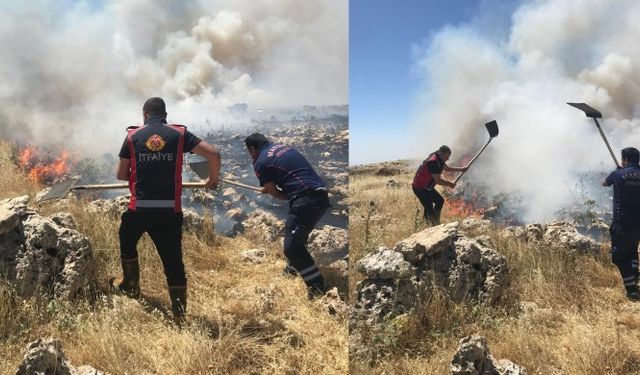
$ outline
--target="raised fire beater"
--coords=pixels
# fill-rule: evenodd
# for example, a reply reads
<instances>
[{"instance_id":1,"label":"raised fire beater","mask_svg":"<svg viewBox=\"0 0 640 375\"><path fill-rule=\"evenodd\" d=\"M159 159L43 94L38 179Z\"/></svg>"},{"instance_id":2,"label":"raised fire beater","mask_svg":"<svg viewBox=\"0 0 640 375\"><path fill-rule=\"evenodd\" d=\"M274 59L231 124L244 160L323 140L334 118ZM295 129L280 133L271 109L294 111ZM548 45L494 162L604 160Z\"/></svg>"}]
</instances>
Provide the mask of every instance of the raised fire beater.
<instances>
[{"instance_id":1,"label":"raised fire beater","mask_svg":"<svg viewBox=\"0 0 640 375\"><path fill-rule=\"evenodd\" d=\"M144 126L130 127L119 154L120 159L117 174L118 179L128 181L131 195L128 210L122 214L121 225L119 231L121 262L124 277L120 280L110 279L111 288L136 298L140 295L140 274L137 248L137 244L144 232L148 233L154 243L162 262L168 286L174 321L179 324L184 320L187 304L187 282L182 257L182 225L183 217L181 205L183 153L190 152L203 156L209 161L209 177L205 184L204 188L213 188L217 186L220 168L220 155L217 149L203 141L187 130L185 126L167 124L165 104L160 97L149 98L143 105Z\"/></svg>"}]
</instances>

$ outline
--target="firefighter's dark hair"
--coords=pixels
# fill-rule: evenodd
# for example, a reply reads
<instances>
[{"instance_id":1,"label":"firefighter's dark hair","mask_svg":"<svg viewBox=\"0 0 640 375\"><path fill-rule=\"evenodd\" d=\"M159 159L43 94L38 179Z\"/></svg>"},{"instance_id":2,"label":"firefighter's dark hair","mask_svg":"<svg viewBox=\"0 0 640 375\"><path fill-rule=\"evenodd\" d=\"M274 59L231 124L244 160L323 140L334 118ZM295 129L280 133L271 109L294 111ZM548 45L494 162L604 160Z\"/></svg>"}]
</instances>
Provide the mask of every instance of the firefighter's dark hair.
<instances>
[{"instance_id":1,"label":"firefighter's dark hair","mask_svg":"<svg viewBox=\"0 0 640 375\"><path fill-rule=\"evenodd\" d=\"M253 147L257 150L258 150L264 145L270 142L268 140L263 134L258 133L254 133L254 134L249 135L244 141L247 148Z\"/></svg>"},{"instance_id":2,"label":"firefighter's dark hair","mask_svg":"<svg viewBox=\"0 0 640 375\"><path fill-rule=\"evenodd\" d=\"M438 151L441 153L451 154L451 150L448 146L444 145L442 145L439 149Z\"/></svg>"},{"instance_id":3,"label":"firefighter's dark hair","mask_svg":"<svg viewBox=\"0 0 640 375\"><path fill-rule=\"evenodd\" d=\"M152 97L145 102L143 106L143 112L148 113L146 114L153 115L166 116L166 108L165 103L163 99L159 97Z\"/></svg>"},{"instance_id":4,"label":"firefighter's dark hair","mask_svg":"<svg viewBox=\"0 0 640 375\"><path fill-rule=\"evenodd\" d=\"M627 161L631 164L639 164L640 160L640 154L639 150L633 147L628 147L621 150L622 159L628 160Z\"/></svg>"}]
</instances>

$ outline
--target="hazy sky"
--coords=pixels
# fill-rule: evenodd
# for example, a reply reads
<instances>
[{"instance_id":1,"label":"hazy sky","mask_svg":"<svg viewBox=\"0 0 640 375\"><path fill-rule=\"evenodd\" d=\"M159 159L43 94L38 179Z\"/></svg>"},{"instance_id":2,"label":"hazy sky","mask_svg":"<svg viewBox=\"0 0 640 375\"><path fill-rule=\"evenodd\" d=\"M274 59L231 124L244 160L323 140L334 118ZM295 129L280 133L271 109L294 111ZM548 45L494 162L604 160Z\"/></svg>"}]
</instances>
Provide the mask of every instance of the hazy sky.
<instances>
[{"instance_id":1,"label":"hazy sky","mask_svg":"<svg viewBox=\"0 0 640 375\"><path fill-rule=\"evenodd\" d=\"M465 176L479 193L491 196L501 193L519 197L526 203L521 216L526 222L552 219L558 210L607 193L596 181L615 167L592 122L565 102L585 102L603 112L602 127L617 155L623 147L640 146L640 76L637 70L640 65L640 52L635 46L640 37L640 3L636 0L504 0L429 2L378 3L360 0L351 2L351 84L350 88L351 122L350 164L355 164L403 158L422 158L442 144L452 146L452 165L474 154L486 142L488 135L482 124L495 119L500 127L500 135ZM551 168L539 161L549 155L560 161Z\"/></svg>"},{"instance_id":2,"label":"hazy sky","mask_svg":"<svg viewBox=\"0 0 640 375\"><path fill-rule=\"evenodd\" d=\"M429 150L417 149L411 143L410 119L415 109L417 91L424 84L415 69L416 59L415 50L427 45L436 32L448 25L456 26L471 21L481 23L478 13L483 13L490 6L492 12L503 13L504 25L508 25L515 0L501 1L500 8L485 1L451 0L447 1L419 0L390 1L386 0L350 0L350 44L349 48L350 70L350 164L355 164L420 156ZM501 28L491 25L492 32Z\"/></svg>"},{"instance_id":3,"label":"hazy sky","mask_svg":"<svg viewBox=\"0 0 640 375\"><path fill-rule=\"evenodd\" d=\"M260 108L294 108L309 104L322 105L344 104L348 102L348 3L343 0L183 0L110 0L106 1L33 0L26 2L0 2L0 98L0 137L39 146L55 146L63 142L83 154L96 155L107 152L120 143L125 127L141 121L140 107L149 96L161 96L167 101L169 120L194 126L219 126L228 119L228 107L238 103L248 103L250 112Z\"/></svg>"}]
</instances>

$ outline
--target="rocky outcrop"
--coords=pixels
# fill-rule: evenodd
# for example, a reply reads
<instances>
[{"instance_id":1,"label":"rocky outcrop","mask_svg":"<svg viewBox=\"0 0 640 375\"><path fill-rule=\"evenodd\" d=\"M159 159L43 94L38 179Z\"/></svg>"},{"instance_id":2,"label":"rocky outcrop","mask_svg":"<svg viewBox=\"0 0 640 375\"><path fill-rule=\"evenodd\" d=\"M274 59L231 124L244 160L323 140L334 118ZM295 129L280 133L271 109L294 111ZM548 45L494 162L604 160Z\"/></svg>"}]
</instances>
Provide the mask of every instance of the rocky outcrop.
<instances>
[{"instance_id":1,"label":"rocky outcrop","mask_svg":"<svg viewBox=\"0 0 640 375\"><path fill-rule=\"evenodd\" d=\"M260 242L274 242L278 237L283 235L285 223L272 214L262 210L254 210L242 224L243 226L245 235Z\"/></svg>"},{"instance_id":2,"label":"rocky outcrop","mask_svg":"<svg viewBox=\"0 0 640 375\"><path fill-rule=\"evenodd\" d=\"M489 351L485 338L477 335L464 337L460 342L459 347L451 363L450 368L450 375L527 375L527 371L525 368L505 359L499 360L495 360Z\"/></svg>"},{"instance_id":3,"label":"rocky outcrop","mask_svg":"<svg viewBox=\"0 0 640 375\"><path fill-rule=\"evenodd\" d=\"M482 304L490 305L499 301L508 285L506 259L494 250L483 245L476 241L465 236L458 231L458 222L429 228L398 243L393 250L382 247L366 256L357 263L357 270L367 277L356 285L357 296L354 308L354 319L363 319L370 323L376 323L409 311L421 300L425 300L436 290L442 290L454 301L470 300Z\"/></svg>"},{"instance_id":4,"label":"rocky outcrop","mask_svg":"<svg viewBox=\"0 0 640 375\"><path fill-rule=\"evenodd\" d=\"M308 249L318 264L329 264L335 261L342 259L348 256L349 246L348 230L326 225L312 231L309 236L308 245Z\"/></svg>"},{"instance_id":5,"label":"rocky outcrop","mask_svg":"<svg viewBox=\"0 0 640 375\"><path fill-rule=\"evenodd\" d=\"M43 217L28 209L21 203L4 202L0 202L0 212L9 213L0 224L4 231L0 238L0 270L4 273L3 277L11 283L21 296L30 296L38 293L66 298L73 298L89 285L92 262L92 248L88 238L75 230L64 226L73 224L69 214L57 215L58 223L52 219Z\"/></svg>"},{"instance_id":6,"label":"rocky outcrop","mask_svg":"<svg viewBox=\"0 0 640 375\"><path fill-rule=\"evenodd\" d=\"M491 220L474 217L466 217L460 224L460 230L467 232L479 233L483 233L488 231L492 226Z\"/></svg>"},{"instance_id":7,"label":"rocky outcrop","mask_svg":"<svg viewBox=\"0 0 640 375\"><path fill-rule=\"evenodd\" d=\"M71 229L77 229L77 226L75 220L71 214L67 212L59 212L50 216L49 218L57 224L62 227L68 228Z\"/></svg>"},{"instance_id":8,"label":"rocky outcrop","mask_svg":"<svg viewBox=\"0 0 640 375\"><path fill-rule=\"evenodd\" d=\"M610 237L609 226L603 219L596 219L591 222L587 224L577 224L576 228L578 232L591 238L598 242L608 241Z\"/></svg>"},{"instance_id":9,"label":"rocky outcrop","mask_svg":"<svg viewBox=\"0 0 640 375\"><path fill-rule=\"evenodd\" d=\"M116 217L120 217L121 214L127 210L129 203L130 195L125 195L110 199L99 199L91 201L88 205L88 211L97 214L105 214L109 216Z\"/></svg>"},{"instance_id":10,"label":"rocky outcrop","mask_svg":"<svg viewBox=\"0 0 640 375\"><path fill-rule=\"evenodd\" d=\"M76 367L69 363L66 358L60 340L50 339L38 339L28 344L26 353L16 372L16 375L34 375L38 374L49 375L109 375L90 366L84 366Z\"/></svg>"},{"instance_id":11,"label":"rocky outcrop","mask_svg":"<svg viewBox=\"0 0 640 375\"><path fill-rule=\"evenodd\" d=\"M365 275L370 279L377 280L382 280L405 279L411 277L414 273L410 263L404 258L402 253L382 247L375 251L357 263L358 271Z\"/></svg>"},{"instance_id":12,"label":"rocky outcrop","mask_svg":"<svg viewBox=\"0 0 640 375\"><path fill-rule=\"evenodd\" d=\"M338 320L342 320L347 318L349 307L346 302L341 299L339 294L337 288L332 288L321 297L318 301L325 311L331 315L335 316Z\"/></svg>"},{"instance_id":13,"label":"rocky outcrop","mask_svg":"<svg viewBox=\"0 0 640 375\"><path fill-rule=\"evenodd\" d=\"M601 247L600 243L585 235L580 233L575 224L567 221L553 221L546 224L531 224L523 226L507 227L504 231L504 236L508 238L511 237L527 242L547 246L562 246L574 251L582 253L598 253Z\"/></svg>"},{"instance_id":14,"label":"rocky outcrop","mask_svg":"<svg viewBox=\"0 0 640 375\"><path fill-rule=\"evenodd\" d=\"M201 216L194 210L186 207L183 211L183 228L188 231L196 233L200 233L204 231L205 227L205 221L202 216Z\"/></svg>"},{"instance_id":15,"label":"rocky outcrop","mask_svg":"<svg viewBox=\"0 0 640 375\"><path fill-rule=\"evenodd\" d=\"M347 230L327 225L325 225L312 231L309 236L308 245L308 249L314 258L328 285L337 287L343 295L347 295L348 283L348 263L349 241Z\"/></svg>"}]
</instances>

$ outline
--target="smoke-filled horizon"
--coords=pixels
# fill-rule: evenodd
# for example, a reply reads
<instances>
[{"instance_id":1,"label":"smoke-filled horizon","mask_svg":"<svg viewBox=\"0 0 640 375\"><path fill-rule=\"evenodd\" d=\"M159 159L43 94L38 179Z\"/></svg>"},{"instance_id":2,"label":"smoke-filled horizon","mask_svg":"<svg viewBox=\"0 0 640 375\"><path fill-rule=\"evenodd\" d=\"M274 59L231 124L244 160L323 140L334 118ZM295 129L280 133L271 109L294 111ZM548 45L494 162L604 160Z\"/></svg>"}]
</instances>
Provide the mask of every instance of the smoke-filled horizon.
<instances>
[{"instance_id":1,"label":"smoke-filled horizon","mask_svg":"<svg viewBox=\"0 0 640 375\"><path fill-rule=\"evenodd\" d=\"M483 13L476 22L457 27L448 27L439 31L424 46L416 47L417 62L415 68L425 82L419 98L414 124L414 142L418 149L429 150L448 143L453 149L451 164L464 156L472 155L489 139L483 123L495 119L500 127L500 133L470 171L468 178L488 186L488 194L501 192L518 193L523 199L527 211L522 213L525 221L549 220L557 210L570 204L576 198L571 189L581 183L579 174L588 172L604 174L616 168L592 120L565 102L585 102L600 110L605 117L600 122L618 158L621 149L629 146L640 147L640 51L635 46L640 37L640 3L633 0L539 0L522 2L513 15L510 29L498 37L491 26L505 24ZM587 190L601 192L602 186L586 186ZM417 142L428 138L428 144Z\"/></svg>"},{"instance_id":2,"label":"smoke-filled horizon","mask_svg":"<svg viewBox=\"0 0 640 375\"><path fill-rule=\"evenodd\" d=\"M0 129L3 138L39 145L59 145L74 149L86 155L117 151L127 126L141 123L141 106L148 97L161 95L166 101L169 120L186 125L223 122L228 113L227 108L237 103L247 103L250 108L292 108L308 105L347 104L348 97L348 5L340 0L315 0L300 2L281 0L254 1L246 0L197 0L181 1L122 0L105 2L35 0L27 2L6 2L0 5L0 104Z\"/></svg>"}]
</instances>

